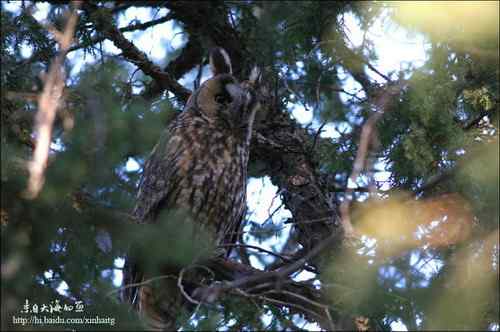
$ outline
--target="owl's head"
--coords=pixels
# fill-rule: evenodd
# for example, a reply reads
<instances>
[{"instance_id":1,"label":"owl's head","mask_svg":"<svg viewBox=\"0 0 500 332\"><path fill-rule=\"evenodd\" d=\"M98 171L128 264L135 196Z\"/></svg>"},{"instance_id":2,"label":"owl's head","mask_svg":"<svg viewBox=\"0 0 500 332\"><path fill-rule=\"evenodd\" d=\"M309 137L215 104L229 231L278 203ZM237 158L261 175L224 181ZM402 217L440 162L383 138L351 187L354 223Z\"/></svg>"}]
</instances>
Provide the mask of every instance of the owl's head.
<instances>
[{"instance_id":1,"label":"owl's head","mask_svg":"<svg viewBox=\"0 0 500 332\"><path fill-rule=\"evenodd\" d=\"M226 51L223 48L217 47L210 51L210 65L213 76L202 84L190 97L186 106L200 112L203 117L210 121L215 121L220 122L231 127L241 127L244 123L247 117L247 108L252 97L248 89L245 85L240 84L232 74L232 68L230 59Z\"/></svg>"}]
</instances>

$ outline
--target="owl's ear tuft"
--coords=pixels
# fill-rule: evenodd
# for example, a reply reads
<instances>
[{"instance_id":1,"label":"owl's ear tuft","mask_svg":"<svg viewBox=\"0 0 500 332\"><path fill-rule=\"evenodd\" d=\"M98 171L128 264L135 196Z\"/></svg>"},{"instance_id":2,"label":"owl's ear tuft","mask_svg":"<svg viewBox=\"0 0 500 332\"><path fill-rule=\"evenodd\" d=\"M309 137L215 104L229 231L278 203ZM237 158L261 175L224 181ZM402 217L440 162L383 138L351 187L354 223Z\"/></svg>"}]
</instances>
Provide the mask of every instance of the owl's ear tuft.
<instances>
[{"instance_id":1,"label":"owl's ear tuft","mask_svg":"<svg viewBox=\"0 0 500 332\"><path fill-rule=\"evenodd\" d=\"M232 67L230 58L227 52L223 48L219 47L213 47L210 52L210 65L213 76L221 74L232 74Z\"/></svg>"}]
</instances>

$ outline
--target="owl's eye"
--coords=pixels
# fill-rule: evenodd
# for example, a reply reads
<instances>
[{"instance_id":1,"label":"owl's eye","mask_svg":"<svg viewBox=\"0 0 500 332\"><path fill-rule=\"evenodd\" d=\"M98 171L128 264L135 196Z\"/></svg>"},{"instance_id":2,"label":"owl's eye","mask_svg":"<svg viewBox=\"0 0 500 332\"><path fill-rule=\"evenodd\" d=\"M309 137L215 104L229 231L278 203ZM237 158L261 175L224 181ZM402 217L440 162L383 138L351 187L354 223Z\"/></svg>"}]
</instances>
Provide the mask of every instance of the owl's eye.
<instances>
[{"instance_id":1,"label":"owl's eye","mask_svg":"<svg viewBox=\"0 0 500 332\"><path fill-rule=\"evenodd\" d=\"M227 104L231 102L231 96L229 94L225 93L220 93L222 94L216 94L214 98L217 103L222 104Z\"/></svg>"}]
</instances>

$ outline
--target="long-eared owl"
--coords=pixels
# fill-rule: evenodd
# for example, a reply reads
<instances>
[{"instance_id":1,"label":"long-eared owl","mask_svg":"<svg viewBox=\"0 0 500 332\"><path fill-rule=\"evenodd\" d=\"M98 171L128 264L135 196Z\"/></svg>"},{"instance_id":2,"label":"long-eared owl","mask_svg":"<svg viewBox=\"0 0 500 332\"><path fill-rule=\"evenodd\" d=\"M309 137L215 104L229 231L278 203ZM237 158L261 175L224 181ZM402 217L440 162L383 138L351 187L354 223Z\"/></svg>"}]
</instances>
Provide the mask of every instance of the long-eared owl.
<instances>
[{"instance_id":1,"label":"long-eared owl","mask_svg":"<svg viewBox=\"0 0 500 332\"><path fill-rule=\"evenodd\" d=\"M133 216L141 223L155 223L160 212L171 209L184 209L190 213L198 230L208 235L218 244L233 242L232 235L236 233L245 213L247 165L249 156L249 145L254 112L257 106L249 84L238 82L232 74L231 63L228 55L224 49L217 47L210 52L210 63L213 76L192 93L184 109L165 130L145 164ZM153 329L175 329L175 312L182 298L175 281L170 281L171 293L160 305L161 299L154 299L154 289L147 285L126 288L125 297L134 306ZM127 261L124 280L125 285L140 282L152 277L139 270L137 263ZM168 282L163 288L169 288Z\"/></svg>"}]
</instances>

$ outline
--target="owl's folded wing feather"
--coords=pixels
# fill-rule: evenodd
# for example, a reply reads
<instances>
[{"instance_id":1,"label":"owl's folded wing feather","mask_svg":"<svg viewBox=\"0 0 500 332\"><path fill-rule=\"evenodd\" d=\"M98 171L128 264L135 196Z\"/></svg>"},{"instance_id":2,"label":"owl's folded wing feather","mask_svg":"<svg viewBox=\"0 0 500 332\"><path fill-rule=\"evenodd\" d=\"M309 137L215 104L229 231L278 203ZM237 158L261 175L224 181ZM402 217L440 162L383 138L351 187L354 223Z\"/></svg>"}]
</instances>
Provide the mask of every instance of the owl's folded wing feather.
<instances>
[{"instance_id":1,"label":"owl's folded wing feather","mask_svg":"<svg viewBox=\"0 0 500 332\"><path fill-rule=\"evenodd\" d=\"M158 207L166 203L172 199L180 178L176 176L178 171L177 159L182 152L183 144L172 144L171 141L176 140L175 133L171 133L171 126L164 131L159 141L153 150L145 164L140 184L135 207L132 214L140 222L153 222L156 216L155 214L159 211Z\"/></svg>"}]
</instances>

